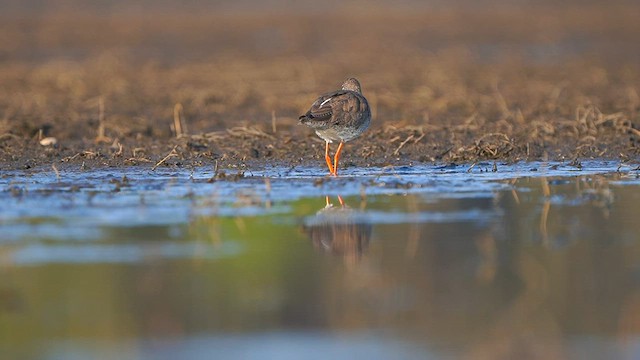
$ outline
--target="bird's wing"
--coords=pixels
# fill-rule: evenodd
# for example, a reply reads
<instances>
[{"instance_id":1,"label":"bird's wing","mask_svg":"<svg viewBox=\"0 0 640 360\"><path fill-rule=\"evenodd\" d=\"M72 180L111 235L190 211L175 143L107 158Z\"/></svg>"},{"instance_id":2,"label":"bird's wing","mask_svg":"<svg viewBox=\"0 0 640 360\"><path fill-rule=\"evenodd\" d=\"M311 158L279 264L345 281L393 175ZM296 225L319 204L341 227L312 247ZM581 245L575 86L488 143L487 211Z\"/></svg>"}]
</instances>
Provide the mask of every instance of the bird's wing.
<instances>
[{"instance_id":1,"label":"bird's wing","mask_svg":"<svg viewBox=\"0 0 640 360\"><path fill-rule=\"evenodd\" d=\"M338 91L326 94L319 97L312 105L307 113L307 116L311 115L310 117L319 121L329 121L334 113L337 109L336 105L342 101L346 92L344 91Z\"/></svg>"},{"instance_id":2,"label":"bird's wing","mask_svg":"<svg viewBox=\"0 0 640 360\"><path fill-rule=\"evenodd\" d=\"M327 126L333 123L340 122L344 116L349 116L366 105L366 100L361 99L360 95L352 91L346 90L340 90L320 96L312 105L308 112L299 118L306 124L320 126Z\"/></svg>"}]
</instances>

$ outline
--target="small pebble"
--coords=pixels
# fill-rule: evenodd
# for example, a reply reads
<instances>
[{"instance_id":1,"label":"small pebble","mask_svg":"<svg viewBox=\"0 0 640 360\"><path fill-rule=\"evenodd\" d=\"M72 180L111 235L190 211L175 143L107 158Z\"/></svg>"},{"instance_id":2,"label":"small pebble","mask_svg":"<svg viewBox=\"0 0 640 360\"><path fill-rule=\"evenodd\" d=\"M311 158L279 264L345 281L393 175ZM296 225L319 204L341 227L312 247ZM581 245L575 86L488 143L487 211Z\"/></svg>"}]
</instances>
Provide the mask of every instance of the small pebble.
<instances>
[{"instance_id":1,"label":"small pebble","mask_svg":"<svg viewBox=\"0 0 640 360\"><path fill-rule=\"evenodd\" d=\"M57 144L57 139L54 137L46 137L40 140L40 144L43 146L52 146L56 144Z\"/></svg>"}]
</instances>

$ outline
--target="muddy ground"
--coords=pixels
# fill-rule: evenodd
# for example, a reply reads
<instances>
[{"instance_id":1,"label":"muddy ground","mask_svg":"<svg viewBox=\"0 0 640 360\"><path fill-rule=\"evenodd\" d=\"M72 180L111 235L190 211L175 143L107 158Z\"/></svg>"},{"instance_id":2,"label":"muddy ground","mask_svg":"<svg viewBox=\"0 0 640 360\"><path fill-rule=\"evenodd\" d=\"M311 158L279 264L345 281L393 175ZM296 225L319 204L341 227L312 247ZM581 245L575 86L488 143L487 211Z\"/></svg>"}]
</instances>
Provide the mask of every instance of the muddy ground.
<instances>
[{"instance_id":1,"label":"muddy ground","mask_svg":"<svg viewBox=\"0 0 640 360\"><path fill-rule=\"evenodd\" d=\"M0 45L0 170L42 167L167 166L215 166L235 168L272 165L323 165L324 143L296 120L320 93L336 89L347 76L359 77L375 116L369 132L346 146L341 166L381 166L422 162L455 162L582 159L604 158L636 161L640 152L640 24L640 4L622 1L615 3L513 6L487 7L388 8L383 5L354 12L349 6L321 12L296 9L269 12L196 10L143 12L135 9L126 11L45 7L35 14L20 7L2 15Z\"/></svg>"}]
</instances>

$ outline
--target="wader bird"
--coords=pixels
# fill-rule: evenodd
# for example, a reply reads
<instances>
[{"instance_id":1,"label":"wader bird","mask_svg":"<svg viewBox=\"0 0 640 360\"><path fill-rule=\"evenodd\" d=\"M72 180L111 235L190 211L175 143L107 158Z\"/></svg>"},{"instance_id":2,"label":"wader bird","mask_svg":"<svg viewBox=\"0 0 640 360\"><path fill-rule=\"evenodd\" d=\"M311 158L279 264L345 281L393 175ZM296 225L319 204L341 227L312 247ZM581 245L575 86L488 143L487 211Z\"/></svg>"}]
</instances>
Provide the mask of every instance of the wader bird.
<instances>
[{"instance_id":1,"label":"wader bird","mask_svg":"<svg viewBox=\"0 0 640 360\"><path fill-rule=\"evenodd\" d=\"M339 159L344 143L349 141L359 136L369 127L371 120L370 108L366 99L362 94L361 86L358 80L354 78L349 78L341 85L343 89L322 95L313 103L307 113L299 117L299 122L308 126L315 130L316 134L326 141L325 158L331 175L337 176ZM329 144L335 141L340 141L332 163L329 153Z\"/></svg>"}]
</instances>

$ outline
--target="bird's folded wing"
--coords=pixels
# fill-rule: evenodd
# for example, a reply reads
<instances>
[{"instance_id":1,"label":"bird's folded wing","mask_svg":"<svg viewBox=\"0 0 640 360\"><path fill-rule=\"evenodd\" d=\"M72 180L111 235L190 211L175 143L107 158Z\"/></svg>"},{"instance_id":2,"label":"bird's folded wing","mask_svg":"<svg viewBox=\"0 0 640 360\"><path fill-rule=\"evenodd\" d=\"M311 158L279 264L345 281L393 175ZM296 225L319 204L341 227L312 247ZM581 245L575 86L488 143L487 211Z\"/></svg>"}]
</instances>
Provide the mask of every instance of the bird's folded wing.
<instances>
[{"instance_id":1,"label":"bird's folded wing","mask_svg":"<svg viewBox=\"0 0 640 360\"><path fill-rule=\"evenodd\" d=\"M337 121L342 117L360 109L362 105L359 97L354 92L341 90L321 96L313 104L307 114L308 117L316 121L329 121L333 117L333 121Z\"/></svg>"}]
</instances>

